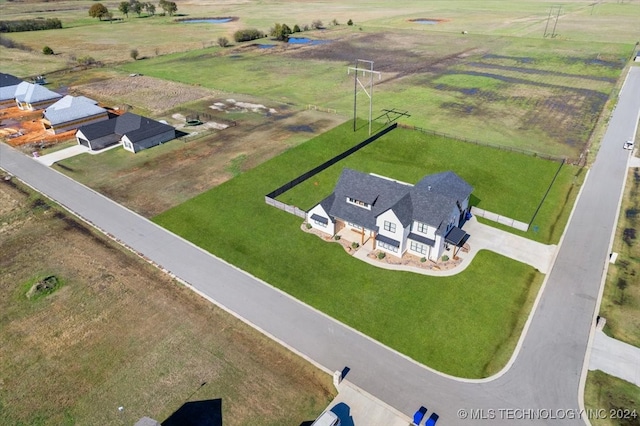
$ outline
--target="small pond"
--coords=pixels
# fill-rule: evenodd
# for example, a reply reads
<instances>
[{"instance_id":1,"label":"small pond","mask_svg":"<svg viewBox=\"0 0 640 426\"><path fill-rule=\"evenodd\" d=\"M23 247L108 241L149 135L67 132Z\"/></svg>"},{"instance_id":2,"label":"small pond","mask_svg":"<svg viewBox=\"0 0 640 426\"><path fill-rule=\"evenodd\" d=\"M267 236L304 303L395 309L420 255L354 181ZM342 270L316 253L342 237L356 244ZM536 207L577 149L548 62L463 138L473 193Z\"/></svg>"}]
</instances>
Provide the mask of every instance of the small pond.
<instances>
[{"instance_id":1,"label":"small pond","mask_svg":"<svg viewBox=\"0 0 640 426\"><path fill-rule=\"evenodd\" d=\"M329 43L332 41L330 40L315 40L307 38L301 37L291 37L287 40L289 44L304 44L317 45Z\"/></svg>"},{"instance_id":2,"label":"small pond","mask_svg":"<svg viewBox=\"0 0 640 426\"><path fill-rule=\"evenodd\" d=\"M234 19L230 17L225 17L227 18L213 18L191 19L187 19L179 21L182 23L198 23L219 24L231 22Z\"/></svg>"},{"instance_id":3,"label":"small pond","mask_svg":"<svg viewBox=\"0 0 640 426\"><path fill-rule=\"evenodd\" d=\"M420 24L433 25L435 25L439 23L439 21L438 20L426 19L416 19L418 20L413 20L412 22Z\"/></svg>"},{"instance_id":4,"label":"small pond","mask_svg":"<svg viewBox=\"0 0 640 426\"><path fill-rule=\"evenodd\" d=\"M272 48L276 46L275 44L257 44L257 47L260 49L267 49Z\"/></svg>"}]
</instances>

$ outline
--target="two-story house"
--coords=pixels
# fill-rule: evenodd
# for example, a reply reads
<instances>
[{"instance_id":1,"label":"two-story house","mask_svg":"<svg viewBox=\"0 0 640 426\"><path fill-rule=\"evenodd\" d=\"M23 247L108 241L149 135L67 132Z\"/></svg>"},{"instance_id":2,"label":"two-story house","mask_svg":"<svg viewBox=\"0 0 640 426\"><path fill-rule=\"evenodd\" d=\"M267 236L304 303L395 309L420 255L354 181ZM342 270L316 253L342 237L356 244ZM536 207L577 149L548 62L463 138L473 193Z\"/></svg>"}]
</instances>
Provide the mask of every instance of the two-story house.
<instances>
[{"instance_id":1,"label":"two-story house","mask_svg":"<svg viewBox=\"0 0 640 426\"><path fill-rule=\"evenodd\" d=\"M307 221L312 227L330 235L334 235L344 228L349 228L360 234L361 245L373 237L375 248L400 258L406 252L436 261L444 254L447 245L457 246L464 242L467 236L461 228L466 220L470 209L469 198L473 188L455 173L450 171L427 176L414 185L375 175L344 168L333 193L307 212Z\"/></svg>"}]
</instances>

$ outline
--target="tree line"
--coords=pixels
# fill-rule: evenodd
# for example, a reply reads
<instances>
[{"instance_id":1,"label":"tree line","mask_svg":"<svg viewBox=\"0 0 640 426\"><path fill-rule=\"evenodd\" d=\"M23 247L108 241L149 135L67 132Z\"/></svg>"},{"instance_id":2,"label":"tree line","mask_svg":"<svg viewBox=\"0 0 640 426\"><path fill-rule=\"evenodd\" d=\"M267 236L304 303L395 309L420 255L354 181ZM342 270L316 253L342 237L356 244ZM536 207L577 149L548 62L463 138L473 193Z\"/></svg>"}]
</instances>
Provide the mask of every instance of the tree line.
<instances>
[{"instance_id":1,"label":"tree line","mask_svg":"<svg viewBox=\"0 0 640 426\"><path fill-rule=\"evenodd\" d=\"M0 21L0 32L4 33L11 32L17 32L32 31L54 29L58 29L62 28L62 24L60 20L56 18L50 18L48 19L28 19L22 20Z\"/></svg>"},{"instance_id":2,"label":"tree line","mask_svg":"<svg viewBox=\"0 0 640 426\"><path fill-rule=\"evenodd\" d=\"M129 13L134 13L141 17L142 12L145 11L149 17L156 14L156 6L150 2L141 2L138 0L130 0L128 1L122 1L118 6L118 10L128 18ZM96 3L91 6L88 13L92 17L101 20L105 19L110 20L113 18L113 13L108 10L108 8L101 3ZM170 16L177 12L178 8L175 2L164 0L160 0L158 4L162 11Z\"/></svg>"}]
</instances>

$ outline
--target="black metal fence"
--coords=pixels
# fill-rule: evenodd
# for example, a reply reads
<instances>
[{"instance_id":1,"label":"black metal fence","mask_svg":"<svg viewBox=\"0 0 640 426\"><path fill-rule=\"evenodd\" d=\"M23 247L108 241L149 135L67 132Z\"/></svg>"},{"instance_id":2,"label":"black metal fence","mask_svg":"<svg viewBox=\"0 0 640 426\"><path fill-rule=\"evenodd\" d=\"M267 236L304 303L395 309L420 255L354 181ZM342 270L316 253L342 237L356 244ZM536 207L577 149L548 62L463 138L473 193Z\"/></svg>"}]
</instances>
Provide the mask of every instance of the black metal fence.
<instances>
[{"instance_id":1,"label":"black metal fence","mask_svg":"<svg viewBox=\"0 0 640 426\"><path fill-rule=\"evenodd\" d=\"M268 194L265 196L268 198L274 199L285 192L301 183L319 173L343 159L363 148L396 128L399 124L395 123L390 126L343 152L299 176Z\"/></svg>"}]
</instances>

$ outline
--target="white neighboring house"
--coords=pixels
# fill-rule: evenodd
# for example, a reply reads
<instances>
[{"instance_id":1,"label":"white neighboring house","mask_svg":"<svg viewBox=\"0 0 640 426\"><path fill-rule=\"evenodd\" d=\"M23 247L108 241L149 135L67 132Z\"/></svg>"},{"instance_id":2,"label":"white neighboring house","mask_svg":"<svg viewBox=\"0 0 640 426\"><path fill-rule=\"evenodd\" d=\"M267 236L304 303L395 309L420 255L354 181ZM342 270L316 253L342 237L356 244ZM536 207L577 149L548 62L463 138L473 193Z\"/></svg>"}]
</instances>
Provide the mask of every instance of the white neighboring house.
<instances>
[{"instance_id":1,"label":"white neighboring house","mask_svg":"<svg viewBox=\"0 0 640 426\"><path fill-rule=\"evenodd\" d=\"M77 128L81 126L109 119L108 113L106 109L99 107L97 101L81 96L77 97L66 95L61 99L48 107L44 111L44 118L41 120L45 129L51 133L56 134Z\"/></svg>"},{"instance_id":2,"label":"white neighboring house","mask_svg":"<svg viewBox=\"0 0 640 426\"><path fill-rule=\"evenodd\" d=\"M29 110L33 111L46 108L61 99L62 95L56 92L50 90L40 85L27 82L21 82L17 87L15 93L15 102L19 109L24 110Z\"/></svg>"},{"instance_id":3,"label":"white neighboring house","mask_svg":"<svg viewBox=\"0 0 640 426\"><path fill-rule=\"evenodd\" d=\"M415 186L386 178L345 168L340 177L333 193L307 212L307 221L313 228L330 235L334 235L344 228L350 228L361 235L361 245L370 238L374 238L374 247L399 258L406 252L435 261L443 255L447 245L461 246L469 236L461 229L467 218L470 210L469 198L473 188L466 182L452 171L444 172L424 177Z\"/></svg>"},{"instance_id":4,"label":"white neighboring house","mask_svg":"<svg viewBox=\"0 0 640 426\"><path fill-rule=\"evenodd\" d=\"M10 74L0 73L0 109L12 107L16 105L16 91L19 84L24 81Z\"/></svg>"},{"instance_id":5,"label":"white neighboring house","mask_svg":"<svg viewBox=\"0 0 640 426\"><path fill-rule=\"evenodd\" d=\"M122 142L123 148L135 153L171 140L175 138L175 128L169 125L144 117L131 113L126 113L114 118L85 126L80 127L76 134L76 138L79 144L86 146L92 150L99 150Z\"/></svg>"}]
</instances>

